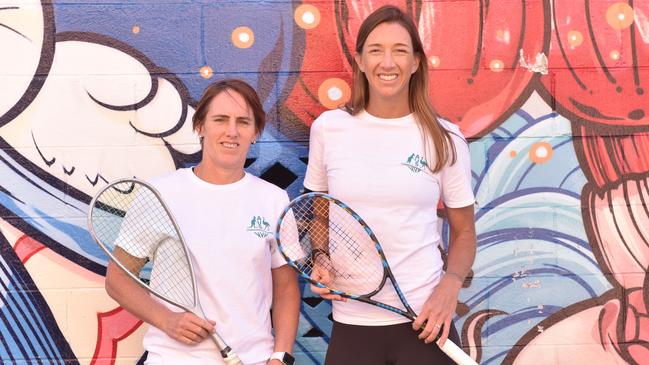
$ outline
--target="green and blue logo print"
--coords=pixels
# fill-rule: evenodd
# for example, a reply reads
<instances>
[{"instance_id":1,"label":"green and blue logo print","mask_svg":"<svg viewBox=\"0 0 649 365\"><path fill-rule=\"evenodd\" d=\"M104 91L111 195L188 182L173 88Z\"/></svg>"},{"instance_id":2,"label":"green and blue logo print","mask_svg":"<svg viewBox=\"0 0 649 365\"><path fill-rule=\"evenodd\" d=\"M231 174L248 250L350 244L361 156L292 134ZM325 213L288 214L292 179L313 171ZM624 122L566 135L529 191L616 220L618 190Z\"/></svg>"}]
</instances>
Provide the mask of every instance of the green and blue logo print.
<instances>
[{"instance_id":1,"label":"green and blue logo print","mask_svg":"<svg viewBox=\"0 0 649 365\"><path fill-rule=\"evenodd\" d=\"M270 229L270 224L267 222L265 217L259 216L253 216L248 227L247 226L247 231L254 233L257 237L263 238L271 234Z\"/></svg>"},{"instance_id":2,"label":"green and blue logo print","mask_svg":"<svg viewBox=\"0 0 649 365\"><path fill-rule=\"evenodd\" d=\"M423 170L428 167L428 164L424 157L414 153L412 153L402 164L409 168L412 172L417 173L421 172Z\"/></svg>"}]
</instances>

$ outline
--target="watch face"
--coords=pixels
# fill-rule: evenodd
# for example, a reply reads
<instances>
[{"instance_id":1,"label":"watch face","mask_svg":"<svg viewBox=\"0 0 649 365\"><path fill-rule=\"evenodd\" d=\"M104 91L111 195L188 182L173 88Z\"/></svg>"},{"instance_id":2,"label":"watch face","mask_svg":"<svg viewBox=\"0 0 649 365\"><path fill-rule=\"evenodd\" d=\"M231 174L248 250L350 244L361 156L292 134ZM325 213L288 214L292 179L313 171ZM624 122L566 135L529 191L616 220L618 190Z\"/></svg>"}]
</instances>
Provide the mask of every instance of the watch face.
<instances>
[{"instance_id":1,"label":"watch face","mask_svg":"<svg viewBox=\"0 0 649 365\"><path fill-rule=\"evenodd\" d=\"M292 355L288 353L284 353L283 362L287 365L294 365L295 359Z\"/></svg>"}]
</instances>

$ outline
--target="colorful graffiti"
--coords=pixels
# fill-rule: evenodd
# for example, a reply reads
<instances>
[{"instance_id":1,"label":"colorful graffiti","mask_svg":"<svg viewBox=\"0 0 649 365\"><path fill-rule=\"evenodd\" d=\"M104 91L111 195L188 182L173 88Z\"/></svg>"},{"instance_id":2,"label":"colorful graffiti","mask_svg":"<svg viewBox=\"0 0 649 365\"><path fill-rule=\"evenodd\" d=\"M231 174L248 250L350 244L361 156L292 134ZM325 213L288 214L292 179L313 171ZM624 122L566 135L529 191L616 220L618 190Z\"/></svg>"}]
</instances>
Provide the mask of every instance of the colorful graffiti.
<instances>
[{"instance_id":1,"label":"colorful graffiti","mask_svg":"<svg viewBox=\"0 0 649 365\"><path fill-rule=\"evenodd\" d=\"M286 189L292 197L299 193L307 161L308 127L319 112L336 107L348 98L354 39L362 18L385 3L400 5L416 19L431 65L431 99L439 114L459 125L471 143L479 250L472 275L461 294L456 320L466 352L484 364L649 364L649 121L645 80L649 71L649 1L640 0L342 1L244 2L183 0L167 2L0 0L0 359L2 363L91 364L136 363L142 361L141 337L146 326L115 304L102 290L106 259L86 231L85 213L92 194L109 181L126 176L148 177L196 162L200 147L189 123L202 88L219 77L242 77L258 89L269 116L268 128L247 159L247 170ZM304 284L302 316L295 350L299 364L321 364L331 328L330 304L313 295Z\"/></svg>"}]
</instances>

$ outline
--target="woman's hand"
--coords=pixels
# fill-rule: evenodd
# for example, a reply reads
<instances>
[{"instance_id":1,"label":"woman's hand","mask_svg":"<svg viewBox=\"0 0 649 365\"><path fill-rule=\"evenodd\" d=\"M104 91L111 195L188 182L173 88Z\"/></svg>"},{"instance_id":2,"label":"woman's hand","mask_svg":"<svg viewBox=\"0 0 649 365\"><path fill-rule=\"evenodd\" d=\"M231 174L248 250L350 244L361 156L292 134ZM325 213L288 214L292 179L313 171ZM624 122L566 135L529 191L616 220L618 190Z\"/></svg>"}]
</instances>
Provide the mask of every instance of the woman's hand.
<instances>
[{"instance_id":1,"label":"woman's hand","mask_svg":"<svg viewBox=\"0 0 649 365\"><path fill-rule=\"evenodd\" d=\"M425 303L421 312L417 318L413 323L413 330L418 331L424 327L418 337L426 343L431 343L436 339L441 330L441 335L439 338L439 345L443 346L448 336L450 329L451 321L456 309L458 296L462 285L462 279L455 274L445 274L430 296Z\"/></svg>"},{"instance_id":2,"label":"woman's hand","mask_svg":"<svg viewBox=\"0 0 649 365\"><path fill-rule=\"evenodd\" d=\"M311 278L327 286L331 284L335 280L335 275L333 271L328 268L332 267L331 263L324 253L316 257L316 262L312 271ZM330 289L326 288L322 288L312 284L310 288L312 292L319 295L324 299L341 301L346 302L347 298L331 293Z\"/></svg>"},{"instance_id":3,"label":"woman's hand","mask_svg":"<svg viewBox=\"0 0 649 365\"><path fill-rule=\"evenodd\" d=\"M168 336L184 344L193 346L201 342L213 333L215 332L215 322L203 319L190 312L171 312L167 317L167 318L162 329Z\"/></svg>"}]
</instances>

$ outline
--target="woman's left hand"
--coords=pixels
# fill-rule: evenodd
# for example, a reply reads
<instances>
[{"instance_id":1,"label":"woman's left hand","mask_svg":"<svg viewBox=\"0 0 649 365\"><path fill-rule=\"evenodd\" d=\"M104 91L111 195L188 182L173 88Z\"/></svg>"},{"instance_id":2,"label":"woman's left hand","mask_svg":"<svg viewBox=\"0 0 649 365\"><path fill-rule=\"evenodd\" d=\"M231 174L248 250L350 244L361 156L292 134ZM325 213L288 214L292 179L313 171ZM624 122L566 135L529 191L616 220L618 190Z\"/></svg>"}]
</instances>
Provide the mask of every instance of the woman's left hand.
<instances>
[{"instance_id":1,"label":"woman's left hand","mask_svg":"<svg viewBox=\"0 0 649 365\"><path fill-rule=\"evenodd\" d=\"M430 296L425 303L420 314L413 323L413 330L418 331L423 328L418 337L428 344L435 340L441 330L442 332L439 338L439 345L443 346L448 336L451 324L451 321L456 309L458 296L462 285L461 279L451 274L445 274Z\"/></svg>"},{"instance_id":2,"label":"woman's left hand","mask_svg":"<svg viewBox=\"0 0 649 365\"><path fill-rule=\"evenodd\" d=\"M274 359L273 359L269 361L268 360L267 365L283 365L283 364L280 360Z\"/></svg>"}]
</instances>

